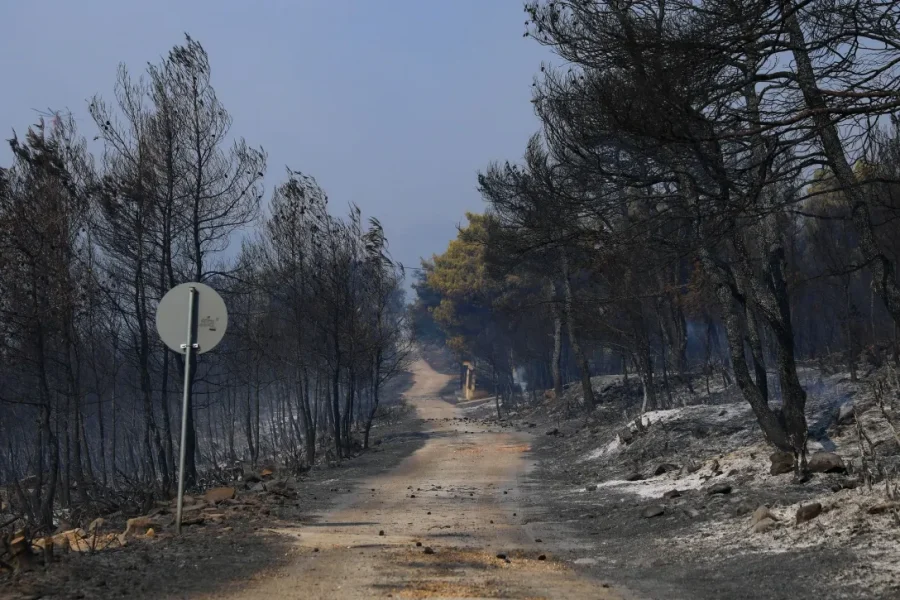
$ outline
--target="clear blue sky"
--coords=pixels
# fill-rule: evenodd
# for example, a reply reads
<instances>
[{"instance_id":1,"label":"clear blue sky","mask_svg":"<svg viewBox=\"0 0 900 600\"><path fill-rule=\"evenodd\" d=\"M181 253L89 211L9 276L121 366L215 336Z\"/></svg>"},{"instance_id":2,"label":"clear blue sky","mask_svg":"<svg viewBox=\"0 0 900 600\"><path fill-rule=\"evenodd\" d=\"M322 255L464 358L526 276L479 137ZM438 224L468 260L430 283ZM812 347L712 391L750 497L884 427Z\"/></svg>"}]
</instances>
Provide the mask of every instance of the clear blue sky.
<instances>
[{"instance_id":1,"label":"clear blue sky","mask_svg":"<svg viewBox=\"0 0 900 600\"><path fill-rule=\"evenodd\" d=\"M523 35L525 18L521 0L205 0L184 2L113 0L1 1L0 64L6 83L0 97L0 126L21 132L38 117L32 109L71 109L89 140L95 134L86 112L86 99L98 92L111 99L117 63L124 62L136 73L165 54L187 32L203 44L211 58L214 86L234 118L234 132L269 151L268 190L282 178L285 164L315 176L329 194L335 211L342 212L351 200L385 224L394 256L409 266L418 266L418 258L442 251L466 211L484 209L476 188L476 171L493 159L517 159L538 125L529 103L532 78L549 53ZM5 144L0 149L0 164L9 164L10 154Z\"/></svg>"}]
</instances>

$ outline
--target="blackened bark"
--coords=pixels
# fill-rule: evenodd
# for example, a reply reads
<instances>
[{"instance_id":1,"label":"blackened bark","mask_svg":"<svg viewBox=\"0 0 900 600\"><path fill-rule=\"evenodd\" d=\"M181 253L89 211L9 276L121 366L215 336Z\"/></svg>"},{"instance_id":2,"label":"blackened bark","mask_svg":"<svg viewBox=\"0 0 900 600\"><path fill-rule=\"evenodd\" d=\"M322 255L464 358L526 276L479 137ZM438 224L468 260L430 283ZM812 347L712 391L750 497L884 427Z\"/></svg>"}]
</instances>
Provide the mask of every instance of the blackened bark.
<instances>
[{"instance_id":1,"label":"blackened bark","mask_svg":"<svg viewBox=\"0 0 900 600\"><path fill-rule=\"evenodd\" d=\"M798 19L796 3L792 0L782 0L781 7L785 27L796 66L797 82L812 116L825 158L847 201L852 221L858 235L859 247L872 274L875 288L895 322L900 322L900 287L893 262L879 246L876 237L869 203L848 160L835 123L823 93L819 87L803 30Z\"/></svg>"},{"instance_id":2,"label":"blackened bark","mask_svg":"<svg viewBox=\"0 0 900 600\"><path fill-rule=\"evenodd\" d=\"M569 335L569 340L579 365L583 393L586 407L591 410L595 407L596 403L592 387L589 363L580 343L574 316L574 300L571 285L568 259L564 250L559 253L562 273L562 284L564 295L564 313Z\"/></svg>"},{"instance_id":3,"label":"blackened bark","mask_svg":"<svg viewBox=\"0 0 900 600\"><path fill-rule=\"evenodd\" d=\"M551 289L552 298L551 307L553 322L553 347L551 361L551 372L553 387L556 397L561 398L563 390L563 383L561 366L562 354L563 318L555 293L556 286L552 286Z\"/></svg>"}]
</instances>

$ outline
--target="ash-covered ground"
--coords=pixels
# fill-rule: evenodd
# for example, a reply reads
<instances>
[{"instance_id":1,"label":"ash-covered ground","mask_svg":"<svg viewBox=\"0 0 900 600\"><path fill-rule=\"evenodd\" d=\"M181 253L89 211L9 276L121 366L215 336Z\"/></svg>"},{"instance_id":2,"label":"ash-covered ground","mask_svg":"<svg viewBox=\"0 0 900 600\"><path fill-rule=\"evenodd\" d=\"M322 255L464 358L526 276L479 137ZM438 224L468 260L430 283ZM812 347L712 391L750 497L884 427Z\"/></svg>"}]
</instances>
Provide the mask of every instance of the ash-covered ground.
<instances>
[{"instance_id":1,"label":"ash-covered ground","mask_svg":"<svg viewBox=\"0 0 900 600\"><path fill-rule=\"evenodd\" d=\"M599 406L592 412L583 410L580 384L572 384L558 400L549 393L508 408L500 425L536 433L531 451L534 465L522 494L531 506L529 517L536 528L571 536L568 559L597 575L649 598L900 598L900 520L895 492L899 442L873 393L872 384L884 376L884 368L855 383L844 373L822 376L817 369L805 368L801 373L808 393L809 449L820 471L800 484L792 472L772 475L771 447L766 444L748 404L741 399L735 386L709 385L701 378L693 379L693 393L684 384L673 389L672 401L678 408L648 412L640 417L641 389L634 377L626 387L621 376L603 376L592 379ZM469 404L469 416L496 423L493 401Z\"/></svg>"}]
</instances>

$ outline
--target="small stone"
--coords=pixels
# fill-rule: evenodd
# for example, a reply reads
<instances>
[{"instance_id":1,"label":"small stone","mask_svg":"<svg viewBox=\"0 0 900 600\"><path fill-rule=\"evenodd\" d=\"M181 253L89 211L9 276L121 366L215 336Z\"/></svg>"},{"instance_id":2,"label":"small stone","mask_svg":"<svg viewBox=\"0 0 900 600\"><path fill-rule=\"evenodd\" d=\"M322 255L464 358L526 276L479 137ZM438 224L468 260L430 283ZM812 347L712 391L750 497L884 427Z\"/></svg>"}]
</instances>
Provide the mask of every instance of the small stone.
<instances>
[{"instance_id":1,"label":"small stone","mask_svg":"<svg viewBox=\"0 0 900 600\"><path fill-rule=\"evenodd\" d=\"M542 554L538 556L538 560L541 561L545 561L547 557L546 556L545 554Z\"/></svg>"},{"instance_id":2,"label":"small stone","mask_svg":"<svg viewBox=\"0 0 900 600\"><path fill-rule=\"evenodd\" d=\"M749 514L753 513L754 509L754 504L744 501L739 501L734 508L733 513L736 517L740 517Z\"/></svg>"},{"instance_id":3,"label":"small stone","mask_svg":"<svg viewBox=\"0 0 900 600\"><path fill-rule=\"evenodd\" d=\"M637 472L632 472L625 477L625 481L633 482L634 481L638 481L643 479L643 475L641 473Z\"/></svg>"},{"instance_id":4,"label":"small stone","mask_svg":"<svg viewBox=\"0 0 900 600\"><path fill-rule=\"evenodd\" d=\"M317 547L313 549L314 554L319 552L319 548Z\"/></svg>"},{"instance_id":5,"label":"small stone","mask_svg":"<svg viewBox=\"0 0 900 600\"><path fill-rule=\"evenodd\" d=\"M871 507L866 511L870 514L880 514L898 509L900 506L897 502L885 502L878 504Z\"/></svg>"},{"instance_id":6,"label":"small stone","mask_svg":"<svg viewBox=\"0 0 900 600\"><path fill-rule=\"evenodd\" d=\"M415 494L411 494L410 497L411 498L416 498Z\"/></svg>"},{"instance_id":7,"label":"small stone","mask_svg":"<svg viewBox=\"0 0 900 600\"><path fill-rule=\"evenodd\" d=\"M651 518L663 515L665 513L665 509L663 506L656 505L652 506L649 506L644 509L641 514L643 518Z\"/></svg>"},{"instance_id":8,"label":"small stone","mask_svg":"<svg viewBox=\"0 0 900 600\"><path fill-rule=\"evenodd\" d=\"M507 559L507 554L501 552L501 553L496 554L496 558L501 559Z\"/></svg>"},{"instance_id":9,"label":"small stone","mask_svg":"<svg viewBox=\"0 0 900 600\"><path fill-rule=\"evenodd\" d=\"M232 487L218 487L205 492L204 499L208 504L215 504L235 498L236 489Z\"/></svg>"},{"instance_id":10,"label":"small stone","mask_svg":"<svg viewBox=\"0 0 900 600\"><path fill-rule=\"evenodd\" d=\"M695 461L689 461L684 468L689 475L698 471L702 468L702 464Z\"/></svg>"},{"instance_id":11,"label":"small stone","mask_svg":"<svg viewBox=\"0 0 900 600\"><path fill-rule=\"evenodd\" d=\"M156 534L154 529L153 528L149 528L146 532L146 537L151 538L155 538Z\"/></svg>"},{"instance_id":12,"label":"small stone","mask_svg":"<svg viewBox=\"0 0 900 600\"><path fill-rule=\"evenodd\" d=\"M809 471L815 473L841 473L846 472L846 467L842 458L838 454L827 452L817 452L810 457L807 464Z\"/></svg>"},{"instance_id":13,"label":"small stone","mask_svg":"<svg viewBox=\"0 0 900 600\"><path fill-rule=\"evenodd\" d=\"M753 529L753 533L764 533L769 531L776 526L776 521L769 517L765 517L754 524Z\"/></svg>"},{"instance_id":14,"label":"small stone","mask_svg":"<svg viewBox=\"0 0 900 600\"><path fill-rule=\"evenodd\" d=\"M266 489L270 491L275 490L279 490L279 491L287 489L288 485L287 481L282 479L272 481L266 485Z\"/></svg>"},{"instance_id":15,"label":"small stone","mask_svg":"<svg viewBox=\"0 0 900 600\"><path fill-rule=\"evenodd\" d=\"M754 525L764 519L771 519L777 522L778 518L773 515L768 507L764 505L757 507L752 516L751 520Z\"/></svg>"},{"instance_id":16,"label":"small stone","mask_svg":"<svg viewBox=\"0 0 900 600\"><path fill-rule=\"evenodd\" d=\"M707 493L711 495L718 494L729 494L732 492L732 488L731 484L724 482L713 484L713 485L708 488Z\"/></svg>"},{"instance_id":17,"label":"small stone","mask_svg":"<svg viewBox=\"0 0 900 600\"><path fill-rule=\"evenodd\" d=\"M536 541L534 542L538 543L542 543L542 539L538 538L534 540Z\"/></svg>"},{"instance_id":18,"label":"small stone","mask_svg":"<svg viewBox=\"0 0 900 600\"><path fill-rule=\"evenodd\" d=\"M378 535L380 536L384 536L385 534L384 530L380 530Z\"/></svg>"},{"instance_id":19,"label":"small stone","mask_svg":"<svg viewBox=\"0 0 900 600\"><path fill-rule=\"evenodd\" d=\"M435 551L430 547L425 547L424 550L424 554L426 554L430 555L435 554Z\"/></svg>"},{"instance_id":20,"label":"small stone","mask_svg":"<svg viewBox=\"0 0 900 600\"><path fill-rule=\"evenodd\" d=\"M594 484L593 484L585 487L585 491L588 492L596 491L598 486Z\"/></svg>"},{"instance_id":21,"label":"small stone","mask_svg":"<svg viewBox=\"0 0 900 600\"><path fill-rule=\"evenodd\" d=\"M125 539L133 535L137 535L140 531L144 531L153 524L152 520L148 517L135 517L137 518L128 519L126 523L126 531L122 534Z\"/></svg>"},{"instance_id":22,"label":"small stone","mask_svg":"<svg viewBox=\"0 0 900 600\"><path fill-rule=\"evenodd\" d=\"M843 424L851 421L854 417L854 403L852 401L843 403L838 409L835 418L837 424Z\"/></svg>"},{"instance_id":23,"label":"small stone","mask_svg":"<svg viewBox=\"0 0 900 600\"><path fill-rule=\"evenodd\" d=\"M699 511L695 509L691 508L686 508L685 507L684 512L689 518L695 519L699 517L700 515Z\"/></svg>"},{"instance_id":24,"label":"small stone","mask_svg":"<svg viewBox=\"0 0 900 600\"><path fill-rule=\"evenodd\" d=\"M676 471L680 468L676 465L671 463L663 463L656 468L654 472L654 476L662 475L669 472Z\"/></svg>"},{"instance_id":25,"label":"small stone","mask_svg":"<svg viewBox=\"0 0 900 600\"><path fill-rule=\"evenodd\" d=\"M832 491L836 493L844 489L852 490L857 488L857 482L849 479L837 482L831 486Z\"/></svg>"},{"instance_id":26,"label":"small stone","mask_svg":"<svg viewBox=\"0 0 900 600\"><path fill-rule=\"evenodd\" d=\"M416 547L420 547L422 546L422 542L418 541L415 543Z\"/></svg>"},{"instance_id":27,"label":"small stone","mask_svg":"<svg viewBox=\"0 0 900 600\"><path fill-rule=\"evenodd\" d=\"M672 499L680 497L682 495L681 491L677 490L678 489L674 489L664 493L663 496L664 499Z\"/></svg>"},{"instance_id":28,"label":"small stone","mask_svg":"<svg viewBox=\"0 0 900 600\"><path fill-rule=\"evenodd\" d=\"M814 519L822 513L822 505L818 502L807 505L801 505L798 509L796 515L796 523L800 524Z\"/></svg>"},{"instance_id":29,"label":"small stone","mask_svg":"<svg viewBox=\"0 0 900 600\"><path fill-rule=\"evenodd\" d=\"M808 471L801 473L799 477L794 478L791 483L793 485L802 485L812 480L813 474Z\"/></svg>"},{"instance_id":30,"label":"small stone","mask_svg":"<svg viewBox=\"0 0 900 600\"><path fill-rule=\"evenodd\" d=\"M771 464L770 469L770 475L777 475L789 473L794 470L795 462L795 458L792 453L781 451L775 451L770 456L770 460Z\"/></svg>"},{"instance_id":31,"label":"small stone","mask_svg":"<svg viewBox=\"0 0 900 600\"><path fill-rule=\"evenodd\" d=\"M91 533L95 533L104 526L105 520L102 518L97 518L92 521L89 525L87 531Z\"/></svg>"}]
</instances>

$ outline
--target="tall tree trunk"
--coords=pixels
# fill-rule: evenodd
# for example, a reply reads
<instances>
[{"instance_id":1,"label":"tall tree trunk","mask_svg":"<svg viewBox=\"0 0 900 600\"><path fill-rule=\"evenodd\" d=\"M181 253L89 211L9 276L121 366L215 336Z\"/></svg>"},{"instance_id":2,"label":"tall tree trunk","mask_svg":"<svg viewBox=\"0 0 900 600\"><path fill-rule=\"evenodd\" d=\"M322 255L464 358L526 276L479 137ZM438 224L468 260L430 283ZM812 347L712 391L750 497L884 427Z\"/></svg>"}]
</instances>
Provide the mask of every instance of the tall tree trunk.
<instances>
[{"instance_id":1,"label":"tall tree trunk","mask_svg":"<svg viewBox=\"0 0 900 600\"><path fill-rule=\"evenodd\" d=\"M303 401L301 406L305 430L306 460L309 467L313 466L316 457L317 429L317 415L318 411L316 410L318 395L311 403L310 392L310 378L305 366L303 372L303 384L302 391ZM316 387L318 390L318 381Z\"/></svg>"},{"instance_id":2,"label":"tall tree trunk","mask_svg":"<svg viewBox=\"0 0 900 600\"><path fill-rule=\"evenodd\" d=\"M670 346L667 332L663 323L662 299L657 299L656 314L657 312L657 322L660 339L661 351L660 355L663 379L663 386L666 394L667 408L671 408L674 406L668 374L668 355Z\"/></svg>"},{"instance_id":3,"label":"tall tree trunk","mask_svg":"<svg viewBox=\"0 0 900 600\"><path fill-rule=\"evenodd\" d=\"M585 405L589 410L593 410L596 404L591 382L591 376L589 363L579 341L574 316L574 300L571 285L568 258L564 251L560 251L560 257L564 298L564 304L565 320L568 328L569 340L578 361L580 372Z\"/></svg>"},{"instance_id":4,"label":"tall tree trunk","mask_svg":"<svg viewBox=\"0 0 900 600\"><path fill-rule=\"evenodd\" d=\"M106 453L105 418L103 408L104 401L101 394L98 394L98 404L97 408L98 414L98 425L99 447L100 458L101 482L104 489L108 486L107 458Z\"/></svg>"},{"instance_id":5,"label":"tall tree trunk","mask_svg":"<svg viewBox=\"0 0 900 600\"><path fill-rule=\"evenodd\" d=\"M673 301L673 310L674 320L678 333L677 356L677 365L679 377L683 384L687 387L692 396L695 392L688 366L687 352L688 342L688 332L687 323L682 306L682 302L678 296Z\"/></svg>"},{"instance_id":6,"label":"tall tree trunk","mask_svg":"<svg viewBox=\"0 0 900 600\"><path fill-rule=\"evenodd\" d=\"M853 328L854 310L851 293L851 282L849 277L844 277L845 310L846 312L846 359L852 382L858 381L856 358L856 348L857 346Z\"/></svg>"},{"instance_id":7,"label":"tall tree trunk","mask_svg":"<svg viewBox=\"0 0 900 600\"><path fill-rule=\"evenodd\" d=\"M45 492L37 497L41 499L40 506L40 517L41 525L49 529L53 529L53 513L55 494L58 486L59 470L59 445L57 436L53 432L50 420L51 411L48 403L41 406L41 424L42 434L41 438L47 440L49 462L47 471L49 475L49 480ZM42 487L43 482L39 481L38 489Z\"/></svg>"},{"instance_id":8,"label":"tall tree trunk","mask_svg":"<svg viewBox=\"0 0 900 600\"><path fill-rule=\"evenodd\" d=\"M356 392L356 382L355 371L351 363L348 369L348 387L343 418L343 444L345 448L349 450L351 446L351 428L352 424L354 403Z\"/></svg>"},{"instance_id":9,"label":"tall tree trunk","mask_svg":"<svg viewBox=\"0 0 900 600\"><path fill-rule=\"evenodd\" d=\"M834 120L824 95L819 87L805 36L797 15L797 3L793 0L782 0L780 4L783 18L796 68L797 82L812 116L825 158L846 199L858 237L859 248L872 274L875 288L895 322L900 322L900 286L893 262L880 247L875 232L869 203L848 160Z\"/></svg>"},{"instance_id":10,"label":"tall tree trunk","mask_svg":"<svg viewBox=\"0 0 900 600\"><path fill-rule=\"evenodd\" d=\"M782 450L792 451L793 447L781 419L768 405L768 400L750 376L745 349L744 320L741 315L746 315L745 298L739 291L734 278L726 266L719 265L713 257L707 244L702 227L702 218L698 194L693 182L687 172L681 172L678 177L679 188L695 213L692 226L694 235L699 244L698 252L701 265L714 284L715 294L721 308L724 322L735 380L744 398L750 405L764 434L770 443Z\"/></svg>"},{"instance_id":11,"label":"tall tree trunk","mask_svg":"<svg viewBox=\"0 0 900 600\"><path fill-rule=\"evenodd\" d=\"M343 455L342 451L341 434L340 394L340 361L338 357L332 376L332 387L331 398L332 412L331 416L335 447L337 458L341 458Z\"/></svg>"},{"instance_id":12,"label":"tall tree trunk","mask_svg":"<svg viewBox=\"0 0 900 600\"><path fill-rule=\"evenodd\" d=\"M88 498L83 467L82 447L83 445L80 384L78 375L79 361L74 331L73 316L67 309L63 331L63 339L67 356L64 369L67 388L67 406L71 406L72 410L67 417L71 430L71 438L67 430L67 443L71 441L72 459L71 465L67 465L67 469L71 469L72 479L76 486L79 500L83 504L88 503Z\"/></svg>"},{"instance_id":13,"label":"tall tree trunk","mask_svg":"<svg viewBox=\"0 0 900 600\"><path fill-rule=\"evenodd\" d=\"M166 470L172 477L166 477L164 481L164 491L169 492L171 488L170 486L177 470L175 463L173 437L169 407L169 395L168 391L169 373L171 355L168 349L163 348L163 360L161 380L160 405L162 418L164 451Z\"/></svg>"},{"instance_id":14,"label":"tall tree trunk","mask_svg":"<svg viewBox=\"0 0 900 600\"><path fill-rule=\"evenodd\" d=\"M46 441L49 460L47 471L49 478L45 494L43 490L43 470L37 471L38 480L34 494L34 498L39 507L41 525L48 529L53 529L53 509L60 471L59 467L60 453L58 437L54 433L51 423L52 404L50 387L46 366L46 350L44 330L42 325L38 324L36 328L37 361L41 399L40 416L40 425L41 433L39 437L38 459L40 463L44 454L43 442Z\"/></svg>"},{"instance_id":15,"label":"tall tree trunk","mask_svg":"<svg viewBox=\"0 0 900 600\"><path fill-rule=\"evenodd\" d=\"M380 384L381 370L382 352L378 349L374 362L371 381L372 391L372 401L371 408L365 422L364 433L364 440L363 447L367 449L369 446L370 431L379 406L380 396L379 392Z\"/></svg>"},{"instance_id":16,"label":"tall tree trunk","mask_svg":"<svg viewBox=\"0 0 900 600\"><path fill-rule=\"evenodd\" d=\"M254 397L254 428L255 442L254 451L252 457L252 462L255 467L257 465L261 452L262 443L260 431L261 413L260 390L260 385L257 366L254 386L255 390Z\"/></svg>"},{"instance_id":17,"label":"tall tree trunk","mask_svg":"<svg viewBox=\"0 0 900 600\"><path fill-rule=\"evenodd\" d=\"M248 381L246 388L246 401L244 414L245 436L248 448L248 453L251 461L255 463L255 451L253 425L253 411L252 388L251 382Z\"/></svg>"},{"instance_id":18,"label":"tall tree trunk","mask_svg":"<svg viewBox=\"0 0 900 600\"><path fill-rule=\"evenodd\" d=\"M557 398L561 398L563 391L563 382L561 366L562 354L563 321L562 316L562 312L559 308L558 304L554 301L552 305L553 323L553 348L551 362L551 369L553 388Z\"/></svg>"},{"instance_id":19,"label":"tall tree trunk","mask_svg":"<svg viewBox=\"0 0 900 600\"><path fill-rule=\"evenodd\" d=\"M70 399L67 395L65 405L65 410L61 411L63 420L62 424L64 449L63 456L62 487L60 497L63 506L67 508L71 507L72 470L71 449L71 412ZM57 430L58 432L61 424L57 423Z\"/></svg>"}]
</instances>

